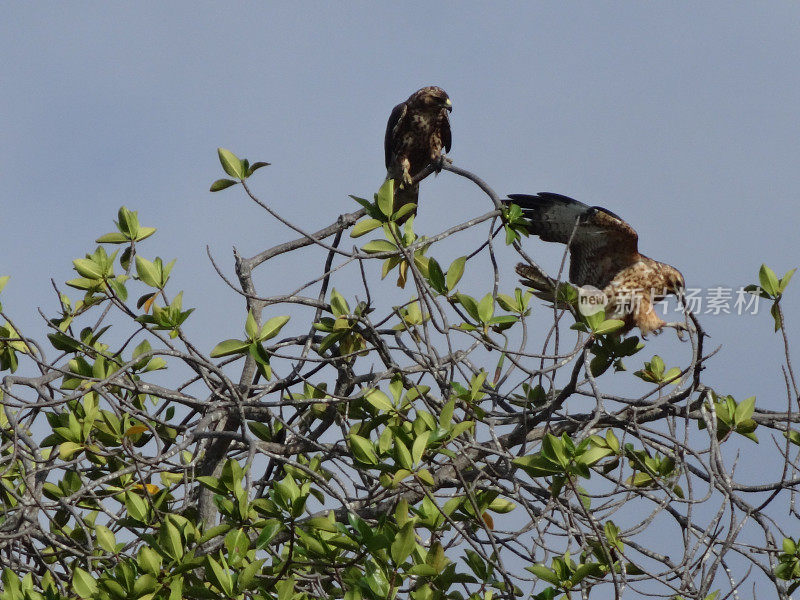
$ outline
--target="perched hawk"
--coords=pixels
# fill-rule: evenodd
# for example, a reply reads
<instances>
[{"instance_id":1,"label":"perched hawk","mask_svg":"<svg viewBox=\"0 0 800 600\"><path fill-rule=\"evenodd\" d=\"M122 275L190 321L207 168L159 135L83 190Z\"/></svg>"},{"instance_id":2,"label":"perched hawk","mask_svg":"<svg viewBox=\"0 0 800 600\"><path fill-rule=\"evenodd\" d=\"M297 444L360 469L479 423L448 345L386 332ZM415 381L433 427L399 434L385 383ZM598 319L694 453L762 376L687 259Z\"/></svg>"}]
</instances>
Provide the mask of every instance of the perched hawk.
<instances>
[{"instance_id":1,"label":"perched hawk","mask_svg":"<svg viewBox=\"0 0 800 600\"><path fill-rule=\"evenodd\" d=\"M642 333L659 332L665 326L673 326L680 331L680 324L668 324L657 316L652 303L661 300L669 293L681 297L685 286L683 275L675 268L638 253L638 236L634 229L620 217L602 207L591 207L568 197L552 193L540 193L536 195L509 194L510 201L520 206L524 217L529 220L528 230L545 241L569 244L570 256L569 281L579 286L592 286L601 290L607 297L606 316L623 319L626 331L636 326ZM521 263L515 267L524 284L540 291L555 283L534 266Z\"/></svg>"},{"instance_id":2,"label":"perched hawk","mask_svg":"<svg viewBox=\"0 0 800 600\"><path fill-rule=\"evenodd\" d=\"M394 107L388 120L385 137L385 162L387 170L387 179L395 179L394 212L407 203L417 203L419 183L412 183L412 178L421 171L430 163L436 163L442 159L442 148L449 152L451 145L451 133L448 114L452 109L452 103L445 91L437 86L428 86L416 91L405 101Z\"/></svg>"}]
</instances>

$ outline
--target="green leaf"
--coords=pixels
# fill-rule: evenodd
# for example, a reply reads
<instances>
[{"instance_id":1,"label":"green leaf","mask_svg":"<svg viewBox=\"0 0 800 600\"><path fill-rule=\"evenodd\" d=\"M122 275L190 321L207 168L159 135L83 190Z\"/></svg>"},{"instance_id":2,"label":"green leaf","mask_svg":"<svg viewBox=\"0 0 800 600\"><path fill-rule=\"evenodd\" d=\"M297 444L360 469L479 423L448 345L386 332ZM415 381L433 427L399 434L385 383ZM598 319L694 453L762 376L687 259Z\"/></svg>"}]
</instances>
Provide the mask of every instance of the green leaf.
<instances>
[{"instance_id":1,"label":"green leaf","mask_svg":"<svg viewBox=\"0 0 800 600\"><path fill-rule=\"evenodd\" d=\"M146 523L148 515L148 507L144 499L132 492L127 492L125 495L125 503L128 514L134 520Z\"/></svg>"},{"instance_id":2,"label":"green leaf","mask_svg":"<svg viewBox=\"0 0 800 600\"><path fill-rule=\"evenodd\" d=\"M602 576L603 572L599 563L587 563L579 566L575 571L570 578L570 583L575 586L589 575L597 577Z\"/></svg>"},{"instance_id":3,"label":"green leaf","mask_svg":"<svg viewBox=\"0 0 800 600\"><path fill-rule=\"evenodd\" d=\"M616 455L619 453L620 447L619 441L617 437L613 432L612 429L607 430L605 438L608 445Z\"/></svg>"},{"instance_id":4,"label":"green leaf","mask_svg":"<svg viewBox=\"0 0 800 600\"><path fill-rule=\"evenodd\" d=\"M778 300L771 305L770 313L774 320L774 330L775 332L779 331L782 327L782 322L781 313Z\"/></svg>"},{"instance_id":5,"label":"green leaf","mask_svg":"<svg viewBox=\"0 0 800 600\"><path fill-rule=\"evenodd\" d=\"M168 555L176 561L181 559L184 553L184 547L178 527L170 520L161 526L159 534L159 539L161 546Z\"/></svg>"},{"instance_id":6,"label":"green leaf","mask_svg":"<svg viewBox=\"0 0 800 600\"><path fill-rule=\"evenodd\" d=\"M795 579L794 572L796 564L794 560L790 562L782 562L778 564L774 571L776 577L780 579L786 580Z\"/></svg>"},{"instance_id":7,"label":"green leaf","mask_svg":"<svg viewBox=\"0 0 800 600\"><path fill-rule=\"evenodd\" d=\"M350 238L356 238L364 235L381 226L382 222L376 219L368 218L360 221L354 226L350 234Z\"/></svg>"},{"instance_id":8,"label":"green leaf","mask_svg":"<svg viewBox=\"0 0 800 600\"><path fill-rule=\"evenodd\" d=\"M788 430L790 431L784 432L784 436L788 438L790 442L796 445L800 446L800 432L793 430Z\"/></svg>"},{"instance_id":9,"label":"green leaf","mask_svg":"<svg viewBox=\"0 0 800 600\"><path fill-rule=\"evenodd\" d=\"M330 301L331 310L334 316L338 318L340 316L349 314L350 310L346 300L344 298L334 287L331 292Z\"/></svg>"},{"instance_id":10,"label":"green leaf","mask_svg":"<svg viewBox=\"0 0 800 600\"><path fill-rule=\"evenodd\" d=\"M392 216L392 220L398 222L404 217L408 214L414 212L417 206L416 203L409 202L400 207ZM410 223L413 223L413 216L406 221L406 227L408 228Z\"/></svg>"},{"instance_id":11,"label":"green leaf","mask_svg":"<svg viewBox=\"0 0 800 600\"><path fill-rule=\"evenodd\" d=\"M779 290L780 293L783 293L788 285L789 282L797 269L798 268L794 268L787 272L780 281ZM0 290L3 288L0 286Z\"/></svg>"},{"instance_id":12,"label":"green leaf","mask_svg":"<svg viewBox=\"0 0 800 600\"><path fill-rule=\"evenodd\" d=\"M105 234L96 239L96 243L106 243L119 244L126 243L130 241L128 237L123 234L119 232L110 232L112 233Z\"/></svg>"},{"instance_id":13,"label":"green leaf","mask_svg":"<svg viewBox=\"0 0 800 600\"><path fill-rule=\"evenodd\" d=\"M397 459L400 466L404 469L412 470L413 464L411 454L404 442L399 437L395 439L395 447Z\"/></svg>"},{"instance_id":14,"label":"green leaf","mask_svg":"<svg viewBox=\"0 0 800 600\"><path fill-rule=\"evenodd\" d=\"M220 147L218 150L218 154L220 162L225 172L230 176L240 180L244 179L246 175L242 161L234 154L228 150Z\"/></svg>"},{"instance_id":15,"label":"green leaf","mask_svg":"<svg viewBox=\"0 0 800 600\"><path fill-rule=\"evenodd\" d=\"M402 564L408 556L410 556L416 545L416 539L413 521L407 521L401 528L391 545L390 550L391 556L396 565Z\"/></svg>"},{"instance_id":16,"label":"green leaf","mask_svg":"<svg viewBox=\"0 0 800 600\"><path fill-rule=\"evenodd\" d=\"M0 276L0 293L4 289L8 282L10 278L10 276Z\"/></svg>"},{"instance_id":17,"label":"green leaf","mask_svg":"<svg viewBox=\"0 0 800 600\"><path fill-rule=\"evenodd\" d=\"M71 441L65 441L59 445L59 457L63 460L70 460L73 456L75 454L83 449L83 444L78 443Z\"/></svg>"},{"instance_id":18,"label":"green leaf","mask_svg":"<svg viewBox=\"0 0 800 600\"><path fill-rule=\"evenodd\" d=\"M248 311L245 326L245 332L248 337L248 340L253 341L257 339L258 326L256 322L255 318L251 311Z\"/></svg>"},{"instance_id":19,"label":"green leaf","mask_svg":"<svg viewBox=\"0 0 800 600\"><path fill-rule=\"evenodd\" d=\"M542 455L554 462L556 462L563 467L567 467L569 460L565 452L565 445L562 440L548 433L542 440L541 449Z\"/></svg>"},{"instance_id":20,"label":"green leaf","mask_svg":"<svg viewBox=\"0 0 800 600\"><path fill-rule=\"evenodd\" d=\"M388 396L380 390L374 389L366 394L365 397L367 401L381 412L390 412L394 411L394 407Z\"/></svg>"},{"instance_id":21,"label":"green leaf","mask_svg":"<svg viewBox=\"0 0 800 600\"><path fill-rule=\"evenodd\" d=\"M83 258L85 259L77 259L73 260L74 267L78 274L85 278L95 280L103 277L103 271L99 265L95 261Z\"/></svg>"},{"instance_id":22,"label":"green leaf","mask_svg":"<svg viewBox=\"0 0 800 600\"><path fill-rule=\"evenodd\" d=\"M227 596L231 596L233 591L232 579L228 570L210 556L208 554L205 558L205 573L210 582L214 585Z\"/></svg>"},{"instance_id":23,"label":"green leaf","mask_svg":"<svg viewBox=\"0 0 800 600\"><path fill-rule=\"evenodd\" d=\"M488 322L488 324L493 325L511 325L515 323L519 320L519 317L512 315L502 315L495 317L491 318Z\"/></svg>"},{"instance_id":24,"label":"green leaf","mask_svg":"<svg viewBox=\"0 0 800 600\"><path fill-rule=\"evenodd\" d=\"M372 254L384 252L397 252L398 249L396 245L386 240L373 240L364 245L362 249L365 253Z\"/></svg>"},{"instance_id":25,"label":"green leaf","mask_svg":"<svg viewBox=\"0 0 800 600\"><path fill-rule=\"evenodd\" d=\"M49 334L47 336L54 348L61 351L68 352L73 352L82 350L82 346L80 342L74 340L65 334L60 332Z\"/></svg>"},{"instance_id":26,"label":"green leaf","mask_svg":"<svg viewBox=\"0 0 800 600\"><path fill-rule=\"evenodd\" d=\"M74 568L72 580L72 586L76 594L82 598L89 598L93 596L97 593L97 583L94 577L90 573L77 566Z\"/></svg>"},{"instance_id":27,"label":"green leaf","mask_svg":"<svg viewBox=\"0 0 800 600\"><path fill-rule=\"evenodd\" d=\"M137 557L137 563L140 569L145 572L157 576L161 569L162 560L159 554L149 547L147 546L142 546L139 551Z\"/></svg>"},{"instance_id":28,"label":"green leaf","mask_svg":"<svg viewBox=\"0 0 800 600\"><path fill-rule=\"evenodd\" d=\"M349 438L351 449L355 458L363 463L375 465L379 462L372 443L368 439L354 434L350 434Z\"/></svg>"},{"instance_id":29,"label":"green leaf","mask_svg":"<svg viewBox=\"0 0 800 600\"><path fill-rule=\"evenodd\" d=\"M624 321L616 319L607 319L598 325L593 331L597 335L602 335L614 332L620 330L624 325Z\"/></svg>"},{"instance_id":30,"label":"green leaf","mask_svg":"<svg viewBox=\"0 0 800 600\"><path fill-rule=\"evenodd\" d=\"M222 178L224 179L219 179L213 182L210 188L210 192L216 192L220 191L237 184L238 182L233 180Z\"/></svg>"},{"instance_id":31,"label":"green leaf","mask_svg":"<svg viewBox=\"0 0 800 600\"><path fill-rule=\"evenodd\" d=\"M210 354L210 358L217 358L237 354L243 354L247 352L249 348L249 344L248 342L235 339L228 339L216 345Z\"/></svg>"},{"instance_id":32,"label":"green leaf","mask_svg":"<svg viewBox=\"0 0 800 600\"><path fill-rule=\"evenodd\" d=\"M564 469L555 463L540 455L531 455L513 459L512 463L520 467L533 477L543 477L563 473Z\"/></svg>"},{"instance_id":33,"label":"green leaf","mask_svg":"<svg viewBox=\"0 0 800 600\"><path fill-rule=\"evenodd\" d=\"M514 502L507 500L503 498L497 498L489 504L488 509L496 513L503 514L508 513L512 511L516 508L516 504Z\"/></svg>"},{"instance_id":34,"label":"green leaf","mask_svg":"<svg viewBox=\"0 0 800 600\"><path fill-rule=\"evenodd\" d=\"M450 439L454 439L466 431L472 428L474 424L474 421L463 421L456 424L450 432L449 437Z\"/></svg>"},{"instance_id":35,"label":"green leaf","mask_svg":"<svg viewBox=\"0 0 800 600\"><path fill-rule=\"evenodd\" d=\"M155 233L158 229L151 227L140 227L138 236L136 237L136 241L141 241L149 237Z\"/></svg>"},{"instance_id":36,"label":"green leaf","mask_svg":"<svg viewBox=\"0 0 800 600\"><path fill-rule=\"evenodd\" d=\"M392 215L394 199L394 179L387 179L380 188L376 196L376 204L381 213L388 218Z\"/></svg>"},{"instance_id":37,"label":"green leaf","mask_svg":"<svg viewBox=\"0 0 800 600\"><path fill-rule=\"evenodd\" d=\"M266 547L269 543L282 528L282 523L276 519L268 519L265 523L256 541L255 548L256 550L260 550Z\"/></svg>"},{"instance_id":38,"label":"green leaf","mask_svg":"<svg viewBox=\"0 0 800 600\"><path fill-rule=\"evenodd\" d=\"M161 278L159 270L154 263L137 255L135 261L137 271L137 275L140 280L147 285L154 288L161 288Z\"/></svg>"},{"instance_id":39,"label":"green leaf","mask_svg":"<svg viewBox=\"0 0 800 600\"><path fill-rule=\"evenodd\" d=\"M98 291L100 287L100 282L96 279L87 279L84 277L80 277L75 279L71 279L66 282L69 287L73 287L79 290L87 290Z\"/></svg>"},{"instance_id":40,"label":"green leaf","mask_svg":"<svg viewBox=\"0 0 800 600\"><path fill-rule=\"evenodd\" d=\"M458 301L464 308L470 317L477 321L481 320L479 317L479 312L478 305L474 298L468 295L459 293L455 296Z\"/></svg>"},{"instance_id":41,"label":"green leaf","mask_svg":"<svg viewBox=\"0 0 800 600\"><path fill-rule=\"evenodd\" d=\"M635 475L626 481L636 487L646 487L652 484L654 480L652 475L648 473L640 472Z\"/></svg>"},{"instance_id":42,"label":"green leaf","mask_svg":"<svg viewBox=\"0 0 800 600\"><path fill-rule=\"evenodd\" d=\"M124 205L118 211L118 220L117 224L120 231L130 239L134 239L137 237L139 229L139 224L137 212L128 210Z\"/></svg>"},{"instance_id":43,"label":"green leaf","mask_svg":"<svg viewBox=\"0 0 800 600\"><path fill-rule=\"evenodd\" d=\"M102 525L97 525L95 529L96 537L99 546L107 552L112 553L116 552L116 539L114 533L109 528Z\"/></svg>"},{"instance_id":44,"label":"green leaf","mask_svg":"<svg viewBox=\"0 0 800 600\"><path fill-rule=\"evenodd\" d=\"M446 282L448 291L452 291L461 279L465 270L466 256L462 256L454 260L447 271Z\"/></svg>"},{"instance_id":45,"label":"green leaf","mask_svg":"<svg viewBox=\"0 0 800 600\"><path fill-rule=\"evenodd\" d=\"M755 395L740 402L737 406L734 415L734 423L738 425L750 419L754 411L755 403Z\"/></svg>"},{"instance_id":46,"label":"green leaf","mask_svg":"<svg viewBox=\"0 0 800 600\"><path fill-rule=\"evenodd\" d=\"M592 331L593 333L605 320L605 316L604 311L600 311L589 315L584 315L583 319Z\"/></svg>"},{"instance_id":47,"label":"green leaf","mask_svg":"<svg viewBox=\"0 0 800 600\"><path fill-rule=\"evenodd\" d=\"M250 430L255 436L263 441L272 441L272 433L269 427L263 423L256 421L248 421L248 426Z\"/></svg>"},{"instance_id":48,"label":"green leaf","mask_svg":"<svg viewBox=\"0 0 800 600\"><path fill-rule=\"evenodd\" d=\"M678 379L682 370L678 367L672 367L664 373L662 378L663 382L668 383L675 382L673 383L678 383Z\"/></svg>"},{"instance_id":49,"label":"green leaf","mask_svg":"<svg viewBox=\"0 0 800 600\"><path fill-rule=\"evenodd\" d=\"M123 276L119 276L118 278L114 279L109 279L107 282L109 287L113 292L116 297L122 301L126 301L128 296L128 292L126 287L123 282Z\"/></svg>"},{"instance_id":50,"label":"green leaf","mask_svg":"<svg viewBox=\"0 0 800 600\"><path fill-rule=\"evenodd\" d=\"M270 362L270 354L261 343L257 342L249 344L248 351L249 355L255 360L258 369L268 382L271 379L272 373Z\"/></svg>"},{"instance_id":51,"label":"green leaf","mask_svg":"<svg viewBox=\"0 0 800 600\"><path fill-rule=\"evenodd\" d=\"M445 428L449 428L453 415L455 407L455 399L450 399L442 408L439 414L439 423L441 427Z\"/></svg>"},{"instance_id":52,"label":"green leaf","mask_svg":"<svg viewBox=\"0 0 800 600\"><path fill-rule=\"evenodd\" d=\"M241 570L239 572L237 580L237 590L241 592L255 587L253 583L255 576L261 569L266 559L258 559L249 564L248 566Z\"/></svg>"},{"instance_id":53,"label":"green leaf","mask_svg":"<svg viewBox=\"0 0 800 600\"><path fill-rule=\"evenodd\" d=\"M438 262L431 257L428 262L428 274L431 285L438 293L445 293L446 289L445 285L445 277Z\"/></svg>"},{"instance_id":54,"label":"green leaf","mask_svg":"<svg viewBox=\"0 0 800 600\"><path fill-rule=\"evenodd\" d=\"M158 583L154 575L148 573L140 576L135 579L133 586L133 593L130 597L138 598L142 598L151 593L155 590L158 584Z\"/></svg>"},{"instance_id":55,"label":"green leaf","mask_svg":"<svg viewBox=\"0 0 800 600\"><path fill-rule=\"evenodd\" d=\"M654 355L649 364L649 369L655 376L658 381L662 379L664 372L665 364L659 355Z\"/></svg>"},{"instance_id":56,"label":"green leaf","mask_svg":"<svg viewBox=\"0 0 800 600\"><path fill-rule=\"evenodd\" d=\"M797 546L795 542L790 538L784 538L782 544L783 552L791 555L795 554L797 550Z\"/></svg>"},{"instance_id":57,"label":"green leaf","mask_svg":"<svg viewBox=\"0 0 800 600\"><path fill-rule=\"evenodd\" d=\"M419 464L426 449L431 432L429 431L424 431L417 436L413 442L411 454L412 454L412 462L415 467Z\"/></svg>"},{"instance_id":58,"label":"green leaf","mask_svg":"<svg viewBox=\"0 0 800 600\"><path fill-rule=\"evenodd\" d=\"M262 161L258 161L249 167L248 174L248 176L252 175L255 171L261 168L268 166L270 166L271 163L266 162Z\"/></svg>"},{"instance_id":59,"label":"green leaf","mask_svg":"<svg viewBox=\"0 0 800 600\"><path fill-rule=\"evenodd\" d=\"M249 549L250 541L246 533L243 529L239 528L230 531L225 538L225 545L228 552L228 557L230 561L239 560L244 557Z\"/></svg>"},{"instance_id":60,"label":"green leaf","mask_svg":"<svg viewBox=\"0 0 800 600\"><path fill-rule=\"evenodd\" d=\"M275 337L289 320L290 316L278 316L270 319L262 326L258 338L259 341L264 341Z\"/></svg>"},{"instance_id":61,"label":"green leaf","mask_svg":"<svg viewBox=\"0 0 800 600\"><path fill-rule=\"evenodd\" d=\"M595 446L582 453L578 458L579 462L587 466L591 466L603 458L612 454L614 452L609 448Z\"/></svg>"},{"instance_id":62,"label":"green leaf","mask_svg":"<svg viewBox=\"0 0 800 600\"><path fill-rule=\"evenodd\" d=\"M773 297L779 294L780 284L774 271L764 264L763 263L759 271L759 279L761 287L768 294Z\"/></svg>"},{"instance_id":63,"label":"green leaf","mask_svg":"<svg viewBox=\"0 0 800 600\"><path fill-rule=\"evenodd\" d=\"M497 302L500 307L504 310L511 312L517 312L519 308L515 299L510 296L506 294L497 294Z\"/></svg>"},{"instance_id":64,"label":"green leaf","mask_svg":"<svg viewBox=\"0 0 800 600\"><path fill-rule=\"evenodd\" d=\"M524 568L531 572L539 579L557 586L560 586L560 581L556 574L544 565L542 564L536 564Z\"/></svg>"},{"instance_id":65,"label":"green leaf","mask_svg":"<svg viewBox=\"0 0 800 600\"><path fill-rule=\"evenodd\" d=\"M478 304L478 313L481 323L488 323L491 319L494 313L494 299L492 294L487 294Z\"/></svg>"}]
</instances>

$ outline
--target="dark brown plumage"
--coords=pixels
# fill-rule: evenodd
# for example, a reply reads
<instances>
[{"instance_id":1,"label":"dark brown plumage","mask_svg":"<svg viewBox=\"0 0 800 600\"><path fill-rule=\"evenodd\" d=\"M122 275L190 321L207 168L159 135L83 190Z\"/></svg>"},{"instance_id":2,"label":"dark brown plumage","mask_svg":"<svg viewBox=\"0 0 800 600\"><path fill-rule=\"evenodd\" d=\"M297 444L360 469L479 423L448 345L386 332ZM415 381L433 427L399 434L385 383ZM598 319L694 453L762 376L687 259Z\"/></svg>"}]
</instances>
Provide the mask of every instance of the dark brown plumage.
<instances>
[{"instance_id":1,"label":"dark brown plumage","mask_svg":"<svg viewBox=\"0 0 800 600\"><path fill-rule=\"evenodd\" d=\"M449 153L451 145L451 133L448 114L452 109L452 104L445 90L435 86L428 86L416 91L405 101L394 107L387 123L384 146L387 179L395 179L394 211L406 204L418 202L419 183L412 183L412 179L429 164L442 160L442 149Z\"/></svg>"},{"instance_id":2,"label":"dark brown plumage","mask_svg":"<svg viewBox=\"0 0 800 600\"><path fill-rule=\"evenodd\" d=\"M523 215L529 222L528 230L545 241L569 244L570 256L569 281L579 286L589 285L602 290L609 300L606 309L607 316L624 319L627 330L637 325L643 334L659 330L667 324L655 314L652 302L662 300L666 294L682 295L685 284L682 274L673 267L646 257L638 252L638 236L635 230L619 216L601 207L590 207L574 199L554 193L542 193L535 195L509 194L510 201L522 208ZM515 269L526 285L540 290L546 276L533 266L521 263Z\"/></svg>"}]
</instances>

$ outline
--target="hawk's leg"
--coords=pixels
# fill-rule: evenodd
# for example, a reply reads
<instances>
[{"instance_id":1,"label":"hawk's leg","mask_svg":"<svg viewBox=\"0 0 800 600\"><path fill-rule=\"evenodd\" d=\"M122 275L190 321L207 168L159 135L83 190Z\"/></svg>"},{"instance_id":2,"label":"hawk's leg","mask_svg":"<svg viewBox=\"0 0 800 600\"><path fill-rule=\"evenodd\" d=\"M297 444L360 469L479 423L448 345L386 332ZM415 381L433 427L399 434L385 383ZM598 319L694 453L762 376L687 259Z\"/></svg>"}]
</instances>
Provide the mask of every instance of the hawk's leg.
<instances>
[{"instance_id":1,"label":"hawk's leg","mask_svg":"<svg viewBox=\"0 0 800 600\"><path fill-rule=\"evenodd\" d=\"M399 165L402 169L401 178L398 184L398 188L401 189L411 186L413 182L413 178L410 173L411 166L410 162L407 158L399 161Z\"/></svg>"}]
</instances>

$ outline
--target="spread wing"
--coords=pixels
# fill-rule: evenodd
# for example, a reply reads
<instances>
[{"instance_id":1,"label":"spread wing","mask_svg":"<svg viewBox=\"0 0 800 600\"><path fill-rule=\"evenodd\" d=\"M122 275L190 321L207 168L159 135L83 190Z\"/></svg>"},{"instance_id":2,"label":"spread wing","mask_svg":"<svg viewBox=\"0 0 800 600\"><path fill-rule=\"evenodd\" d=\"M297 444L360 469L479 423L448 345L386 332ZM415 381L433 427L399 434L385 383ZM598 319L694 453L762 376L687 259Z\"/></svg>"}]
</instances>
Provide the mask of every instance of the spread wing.
<instances>
[{"instance_id":1,"label":"spread wing","mask_svg":"<svg viewBox=\"0 0 800 600\"><path fill-rule=\"evenodd\" d=\"M385 152L385 164L388 169L392 161L392 156L394 152L394 141L396 133L395 130L398 125L407 112L407 104L404 102L395 106L390 115L387 125L384 144Z\"/></svg>"},{"instance_id":2,"label":"spread wing","mask_svg":"<svg viewBox=\"0 0 800 600\"><path fill-rule=\"evenodd\" d=\"M590 207L574 199L554 193L540 193L536 195L513 194L508 197L522 208L523 215L529 222L528 230L543 240L568 244L571 253L569 280L578 285L591 285L603 289L620 270L636 262L640 257L638 250L638 235L628 223L610 211L599 207Z\"/></svg>"}]
</instances>

